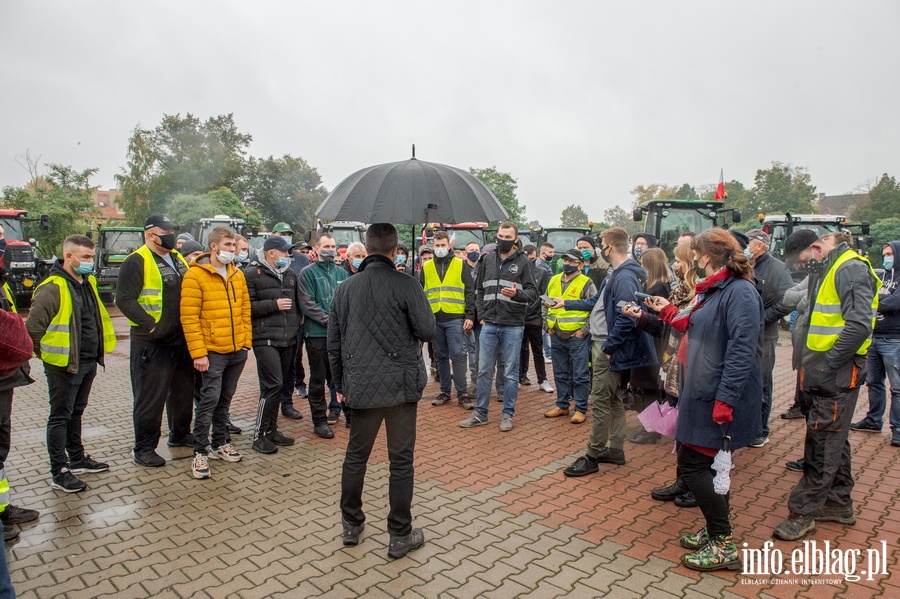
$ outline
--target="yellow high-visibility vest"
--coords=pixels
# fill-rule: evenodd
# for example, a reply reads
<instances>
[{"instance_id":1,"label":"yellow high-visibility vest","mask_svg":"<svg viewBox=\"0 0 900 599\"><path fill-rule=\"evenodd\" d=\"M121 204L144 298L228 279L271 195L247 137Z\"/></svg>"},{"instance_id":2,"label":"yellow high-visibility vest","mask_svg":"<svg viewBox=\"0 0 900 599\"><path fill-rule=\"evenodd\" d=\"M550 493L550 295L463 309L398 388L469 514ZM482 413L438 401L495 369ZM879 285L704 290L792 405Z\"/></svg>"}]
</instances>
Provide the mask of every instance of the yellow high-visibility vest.
<instances>
[{"instance_id":1,"label":"yellow high-visibility vest","mask_svg":"<svg viewBox=\"0 0 900 599\"><path fill-rule=\"evenodd\" d=\"M840 297L836 288L836 272L841 265L851 260L858 259L865 262L876 282L880 285L880 280L869 262L852 249L848 249L838 257L823 279L816 297L816 301L810 316L810 324L807 339L807 346L810 350L824 352L832 348L837 340L845 325L841 310ZM878 294L874 293L872 304L872 326L874 330L875 318L878 305ZM865 355L872 341L871 336L862 343L856 354Z\"/></svg>"},{"instance_id":2,"label":"yellow high-visibility vest","mask_svg":"<svg viewBox=\"0 0 900 599\"><path fill-rule=\"evenodd\" d=\"M143 257L144 269L144 285L137 300L139 305L157 322L162 318L162 301L163 283L159 268L153 256L153 251L145 244L135 252ZM172 249L171 255L181 261L186 268L190 267L181 254ZM129 319L128 321L131 326L139 326Z\"/></svg>"},{"instance_id":3,"label":"yellow high-visibility vest","mask_svg":"<svg viewBox=\"0 0 900 599\"><path fill-rule=\"evenodd\" d=\"M548 329L556 327L561 331L568 332L574 332L586 324L590 316L590 311L568 310L564 308L552 308L548 309L547 323ZM586 285L591 282L590 278L580 272L568 285L564 293L562 289L562 272L552 277L548 284L547 295L553 298L562 298L566 300L579 300Z\"/></svg>"},{"instance_id":4,"label":"yellow high-visibility vest","mask_svg":"<svg viewBox=\"0 0 900 599\"><path fill-rule=\"evenodd\" d=\"M62 367L68 366L71 343L71 329L73 318L73 302L67 281L63 277L56 275L52 275L44 280L34 291L47 284L54 284L58 287L60 302L59 310L51 321L40 342L41 359L49 364ZM92 275L87 275L88 280L98 305L101 317L103 342L103 351L107 353L113 351L116 345L116 338L114 328L108 313L100 298L95 279Z\"/></svg>"},{"instance_id":5,"label":"yellow high-visibility vest","mask_svg":"<svg viewBox=\"0 0 900 599\"><path fill-rule=\"evenodd\" d=\"M450 262L443 281L438 276L434 260L427 262L423 265L424 285L424 290L430 305L434 313L441 311L447 314L454 314L463 315L465 311L465 289L462 277L463 271L463 263L461 259L454 257Z\"/></svg>"},{"instance_id":6,"label":"yellow high-visibility vest","mask_svg":"<svg viewBox=\"0 0 900 599\"><path fill-rule=\"evenodd\" d=\"M17 307L15 301L14 295L7 281L6 283L3 284L3 291L11 307L11 312L17 313Z\"/></svg>"}]
</instances>

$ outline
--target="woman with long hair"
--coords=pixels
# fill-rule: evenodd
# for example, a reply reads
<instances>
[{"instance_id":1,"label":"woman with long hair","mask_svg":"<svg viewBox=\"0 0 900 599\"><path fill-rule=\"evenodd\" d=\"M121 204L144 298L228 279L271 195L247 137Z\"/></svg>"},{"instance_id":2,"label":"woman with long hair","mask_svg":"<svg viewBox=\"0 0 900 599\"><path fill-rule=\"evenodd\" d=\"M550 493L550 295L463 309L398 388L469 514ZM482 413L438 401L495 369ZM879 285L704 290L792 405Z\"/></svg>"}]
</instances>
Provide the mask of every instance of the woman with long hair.
<instances>
[{"instance_id":1,"label":"woman with long hair","mask_svg":"<svg viewBox=\"0 0 900 599\"><path fill-rule=\"evenodd\" d=\"M694 297L682 311L663 297L652 297L645 303L659 312L661 318L686 335L678 351L678 358L685 366L679 398L679 416L676 431L678 469L687 487L694 495L707 523L695 533L681 536L681 545L693 551L681 558L685 566L696 570L741 569L741 564L729 516L729 491L717 494L713 481L715 473L712 467L716 454L723 449L738 450L752 441L760 422L762 384L760 362L764 319L762 302L753 281L753 269L734 237L723 229L716 228L705 231L692 239L693 267L698 276Z\"/></svg>"}]
</instances>

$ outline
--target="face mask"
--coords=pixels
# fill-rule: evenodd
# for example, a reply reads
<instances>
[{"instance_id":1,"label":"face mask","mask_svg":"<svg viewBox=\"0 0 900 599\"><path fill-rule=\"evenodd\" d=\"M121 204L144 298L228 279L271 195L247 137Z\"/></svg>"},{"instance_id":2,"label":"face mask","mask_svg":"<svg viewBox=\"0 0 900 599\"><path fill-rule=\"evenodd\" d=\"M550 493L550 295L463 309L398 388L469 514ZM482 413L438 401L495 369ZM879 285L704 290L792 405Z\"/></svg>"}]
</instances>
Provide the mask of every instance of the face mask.
<instances>
[{"instance_id":1,"label":"face mask","mask_svg":"<svg viewBox=\"0 0 900 599\"><path fill-rule=\"evenodd\" d=\"M698 260L693 260L693 266L695 274L700 278L704 278L707 276L705 267L700 267Z\"/></svg>"},{"instance_id":2,"label":"face mask","mask_svg":"<svg viewBox=\"0 0 900 599\"><path fill-rule=\"evenodd\" d=\"M363 261L363 259L361 259L357 258L352 261L352 265L355 270L358 270L361 265Z\"/></svg>"},{"instance_id":3,"label":"face mask","mask_svg":"<svg viewBox=\"0 0 900 599\"><path fill-rule=\"evenodd\" d=\"M400 255L398 254L395 259L395 263L400 264L405 264L407 260L407 256L405 255Z\"/></svg>"},{"instance_id":4,"label":"face mask","mask_svg":"<svg viewBox=\"0 0 900 599\"><path fill-rule=\"evenodd\" d=\"M743 253L748 260L752 260L753 254L750 250L749 247L743 249Z\"/></svg>"},{"instance_id":5,"label":"face mask","mask_svg":"<svg viewBox=\"0 0 900 599\"><path fill-rule=\"evenodd\" d=\"M274 264L276 268L283 268L287 266L290 262L290 259L286 257L281 257L276 260Z\"/></svg>"},{"instance_id":6,"label":"face mask","mask_svg":"<svg viewBox=\"0 0 900 599\"><path fill-rule=\"evenodd\" d=\"M633 252L633 256L636 258L640 258L645 250L642 248L634 248Z\"/></svg>"},{"instance_id":7,"label":"face mask","mask_svg":"<svg viewBox=\"0 0 900 599\"><path fill-rule=\"evenodd\" d=\"M235 258L235 253L227 251L219 251L217 255L219 261L224 264L229 264L233 262Z\"/></svg>"},{"instance_id":8,"label":"face mask","mask_svg":"<svg viewBox=\"0 0 900 599\"><path fill-rule=\"evenodd\" d=\"M515 240L508 240L500 239L498 236L495 240L497 247L498 251L502 254L506 254L512 251L513 247L515 243Z\"/></svg>"},{"instance_id":9,"label":"face mask","mask_svg":"<svg viewBox=\"0 0 900 599\"><path fill-rule=\"evenodd\" d=\"M334 261L337 255L337 251L333 249L323 249L319 251L319 256L322 260L327 261Z\"/></svg>"},{"instance_id":10,"label":"face mask","mask_svg":"<svg viewBox=\"0 0 900 599\"><path fill-rule=\"evenodd\" d=\"M248 252L242 252L237 254L236 258L238 262L244 263L248 260L249 256Z\"/></svg>"},{"instance_id":11,"label":"face mask","mask_svg":"<svg viewBox=\"0 0 900 599\"><path fill-rule=\"evenodd\" d=\"M892 270L893 268L894 263L894 259L893 255L888 257L883 258L883 268L886 270Z\"/></svg>"},{"instance_id":12,"label":"face mask","mask_svg":"<svg viewBox=\"0 0 900 599\"><path fill-rule=\"evenodd\" d=\"M440 258L445 258L449 253L449 248L434 248L434 253L435 257Z\"/></svg>"},{"instance_id":13,"label":"face mask","mask_svg":"<svg viewBox=\"0 0 900 599\"><path fill-rule=\"evenodd\" d=\"M601 250L601 256L604 260L608 262L609 260L610 249L608 245L605 251L602 247Z\"/></svg>"},{"instance_id":14,"label":"face mask","mask_svg":"<svg viewBox=\"0 0 900 599\"><path fill-rule=\"evenodd\" d=\"M174 233L166 233L168 234L158 235L158 242L163 248L167 250L171 250L175 248L176 244L176 237Z\"/></svg>"},{"instance_id":15,"label":"face mask","mask_svg":"<svg viewBox=\"0 0 900 599\"><path fill-rule=\"evenodd\" d=\"M79 266L75 267L73 263L73 269L77 274L82 275L87 275L91 273L94 268L94 262L80 262Z\"/></svg>"},{"instance_id":16,"label":"face mask","mask_svg":"<svg viewBox=\"0 0 900 599\"><path fill-rule=\"evenodd\" d=\"M582 249L581 252L583 258L586 262L590 260L593 256L593 251L588 249Z\"/></svg>"},{"instance_id":17,"label":"face mask","mask_svg":"<svg viewBox=\"0 0 900 599\"><path fill-rule=\"evenodd\" d=\"M820 273L824 271L825 262L810 258L801 268L805 271L811 273Z\"/></svg>"},{"instance_id":18,"label":"face mask","mask_svg":"<svg viewBox=\"0 0 900 599\"><path fill-rule=\"evenodd\" d=\"M480 253L476 251L469 251L471 252L467 252L467 259L471 262L475 262L479 259Z\"/></svg>"},{"instance_id":19,"label":"face mask","mask_svg":"<svg viewBox=\"0 0 900 599\"><path fill-rule=\"evenodd\" d=\"M567 275L571 275L575 273L579 270L577 266L569 264L564 264L562 268L562 272Z\"/></svg>"},{"instance_id":20,"label":"face mask","mask_svg":"<svg viewBox=\"0 0 900 599\"><path fill-rule=\"evenodd\" d=\"M288 242L292 244L293 243L293 239L292 236L284 236L284 240L285 238Z\"/></svg>"}]
</instances>

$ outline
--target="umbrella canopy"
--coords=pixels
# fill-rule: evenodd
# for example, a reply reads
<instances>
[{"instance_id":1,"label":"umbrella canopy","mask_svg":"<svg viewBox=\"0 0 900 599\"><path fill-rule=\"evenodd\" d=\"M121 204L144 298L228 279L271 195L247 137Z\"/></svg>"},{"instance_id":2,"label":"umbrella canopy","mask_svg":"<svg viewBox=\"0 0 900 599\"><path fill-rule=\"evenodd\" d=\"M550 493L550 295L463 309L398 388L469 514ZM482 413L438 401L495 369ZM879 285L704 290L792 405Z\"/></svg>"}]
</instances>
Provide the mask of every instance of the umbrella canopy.
<instances>
[{"instance_id":1,"label":"umbrella canopy","mask_svg":"<svg viewBox=\"0 0 900 599\"><path fill-rule=\"evenodd\" d=\"M416 160L414 146L411 160L373 166L360 170L343 180L329 195L319 207L316 214L319 218L330 220L347 220L375 223L419 224L431 222L454 223L477 221L506 220L508 215L492 192L479 180L464 170L445 165Z\"/></svg>"}]
</instances>

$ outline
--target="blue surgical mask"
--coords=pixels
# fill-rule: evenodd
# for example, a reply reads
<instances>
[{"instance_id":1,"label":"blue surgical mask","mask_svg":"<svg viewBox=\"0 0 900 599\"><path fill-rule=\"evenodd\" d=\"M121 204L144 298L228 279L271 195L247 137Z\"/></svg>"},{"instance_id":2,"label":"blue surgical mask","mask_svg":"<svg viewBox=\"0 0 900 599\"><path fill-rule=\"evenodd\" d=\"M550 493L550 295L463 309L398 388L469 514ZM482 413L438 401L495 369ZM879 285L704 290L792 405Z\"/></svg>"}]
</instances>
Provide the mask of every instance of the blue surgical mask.
<instances>
[{"instance_id":1,"label":"blue surgical mask","mask_svg":"<svg viewBox=\"0 0 900 599\"><path fill-rule=\"evenodd\" d=\"M363 259L361 259L357 258L352 261L352 265L355 270L358 270L361 265L363 261Z\"/></svg>"},{"instance_id":2,"label":"blue surgical mask","mask_svg":"<svg viewBox=\"0 0 900 599\"><path fill-rule=\"evenodd\" d=\"M593 256L593 254L592 250L588 249L582 249L581 252L583 258L586 262L590 260Z\"/></svg>"},{"instance_id":3,"label":"blue surgical mask","mask_svg":"<svg viewBox=\"0 0 900 599\"><path fill-rule=\"evenodd\" d=\"M276 268L282 268L286 267L289 263L290 259L286 257L281 257L276 260L274 264Z\"/></svg>"},{"instance_id":4,"label":"blue surgical mask","mask_svg":"<svg viewBox=\"0 0 900 599\"><path fill-rule=\"evenodd\" d=\"M249 256L248 252L241 252L237 254L236 260L239 262L243 263L247 261L249 257Z\"/></svg>"},{"instance_id":5,"label":"blue surgical mask","mask_svg":"<svg viewBox=\"0 0 900 599\"><path fill-rule=\"evenodd\" d=\"M894 258L893 256L883 257L883 268L886 270L892 270L894 265Z\"/></svg>"},{"instance_id":6,"label":"blue surgical mask","mask_svg":"<svg viewBox=\"0 0 900 599\"><path fill-rule=\"evenodd\" d=\"M743 249L743 252L745 256L748 260L752 259L753 255L754 254L750 251L749 247Z\"/></svg>"},{"instance_id":7,"label":"blue surgical mask","mask_svg":"<svg viewBox=\"0 0 900 599\"><path fill-rule=\"evenodd\" d=\"M93 271L94 267L94 262L80 262L79 266L75 267L73 264L73 269L77 274L82 275L88 275Z\"/></svg>"}]
</instances>

